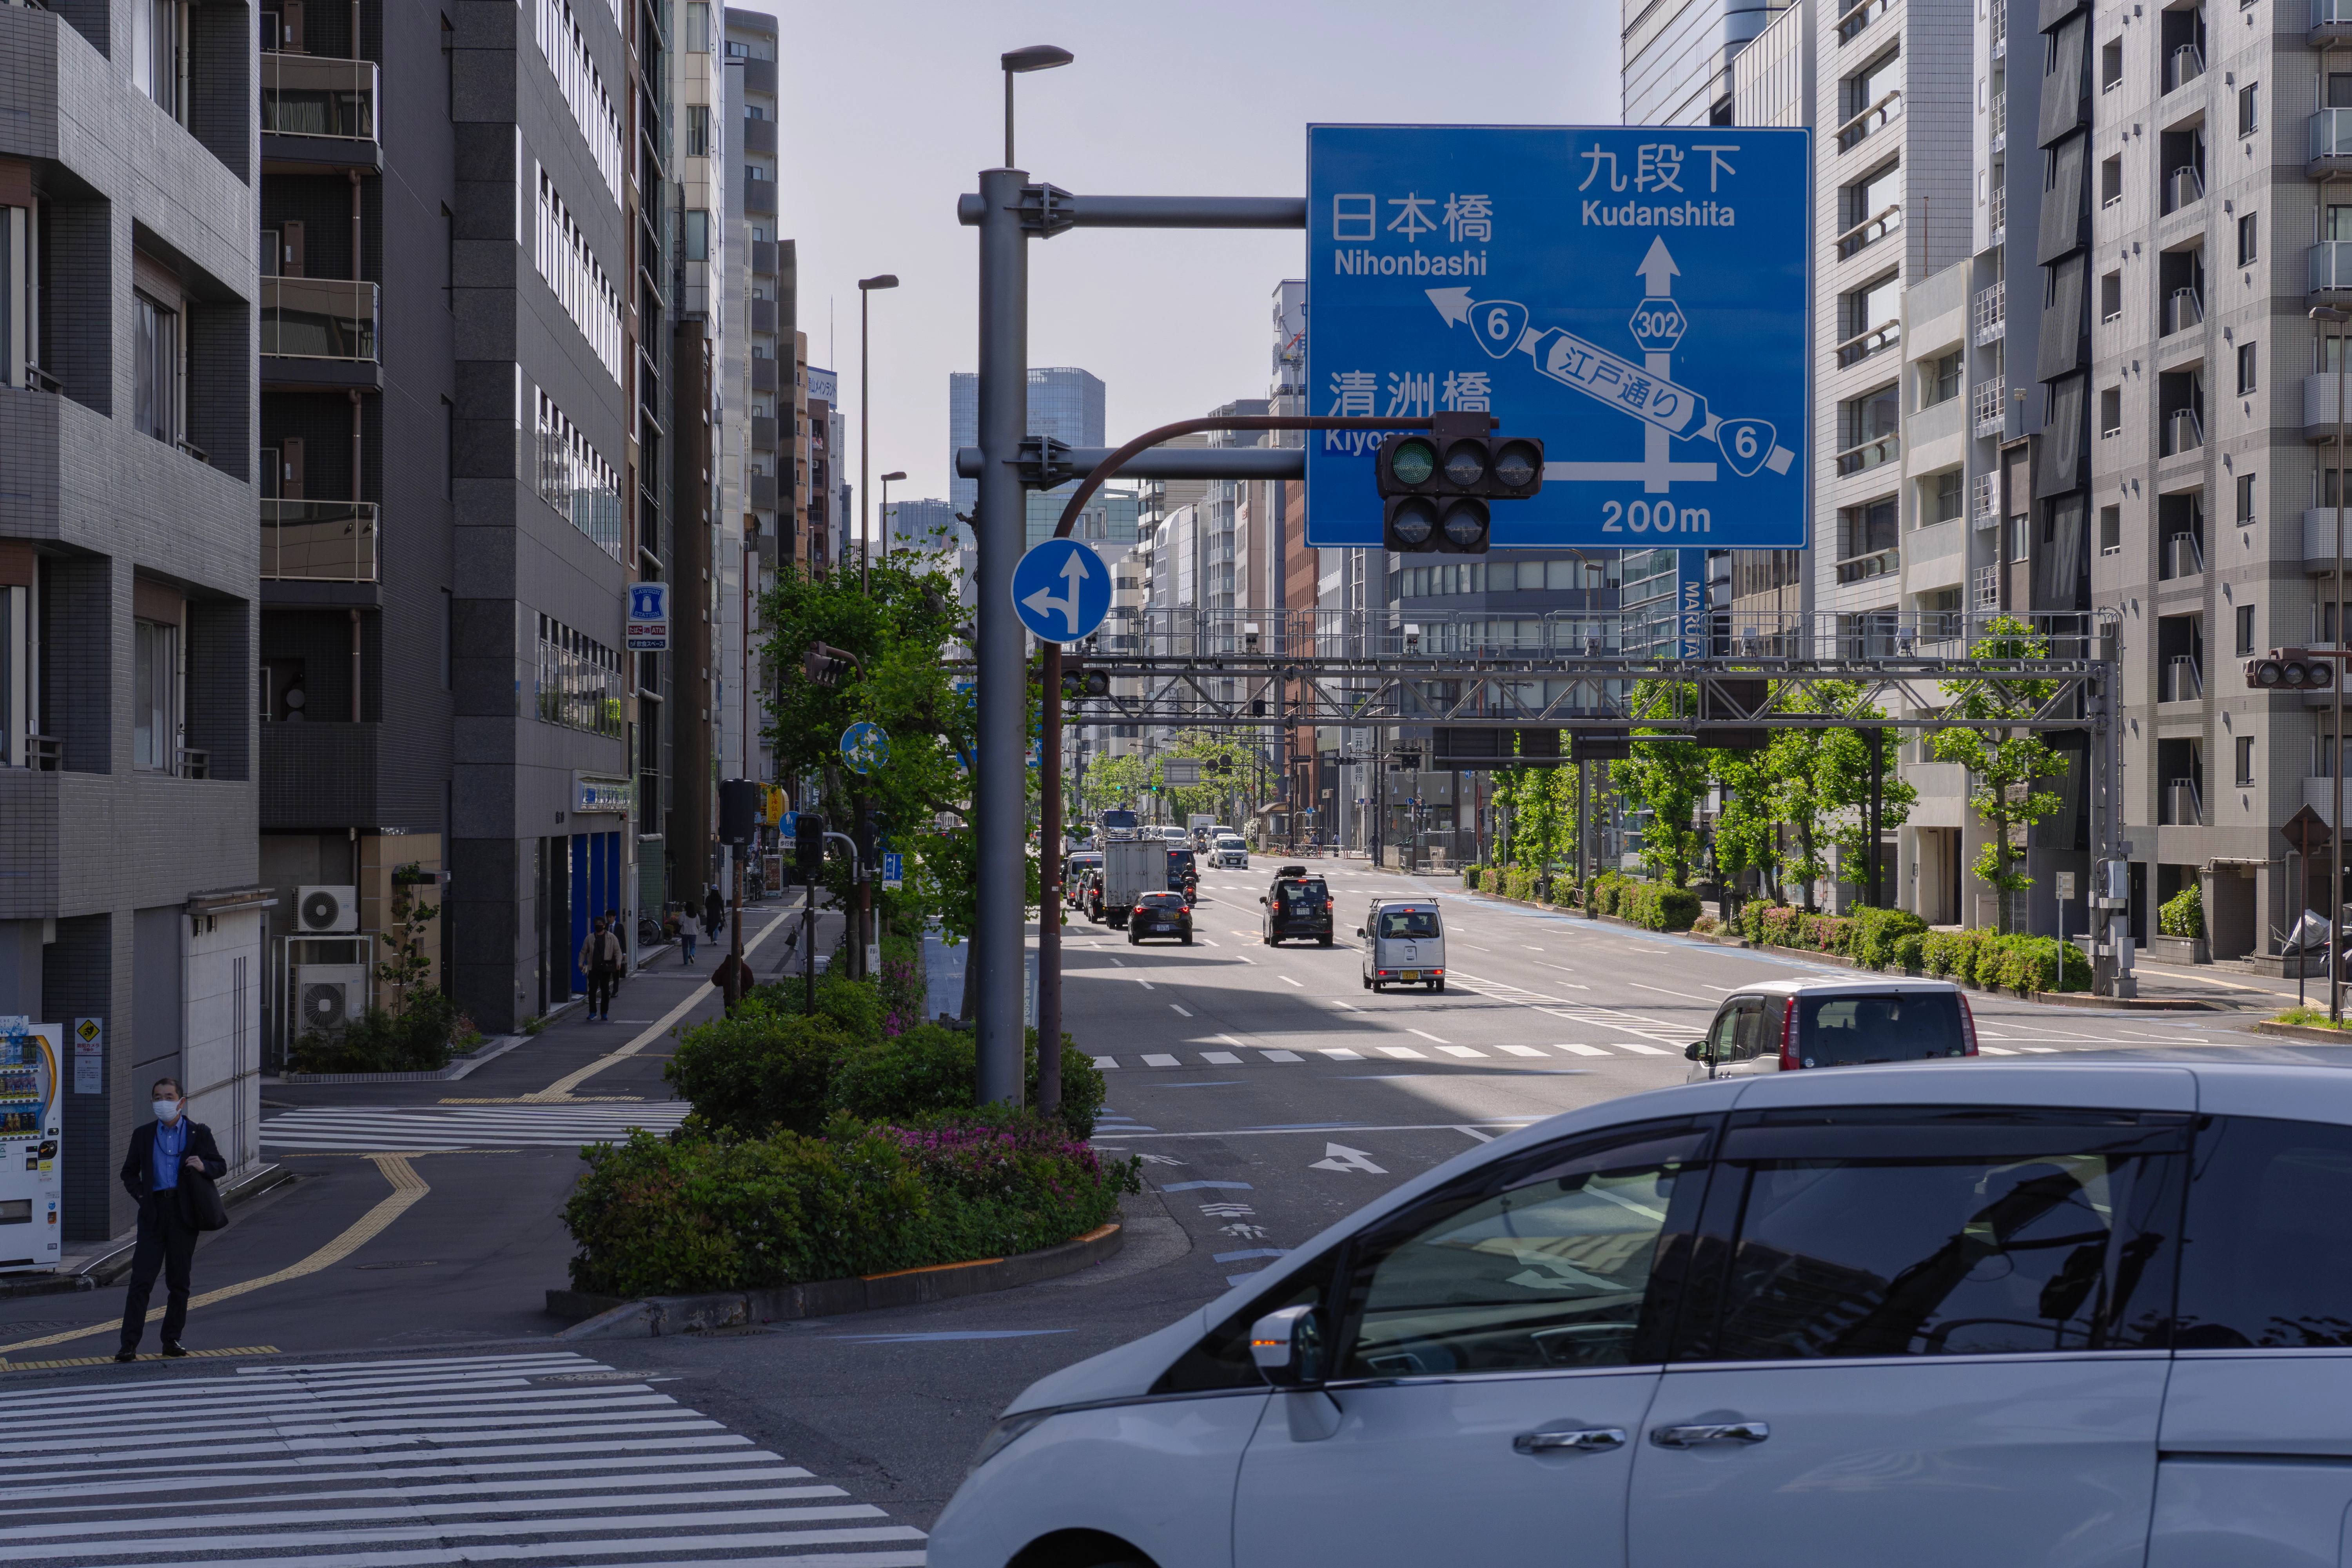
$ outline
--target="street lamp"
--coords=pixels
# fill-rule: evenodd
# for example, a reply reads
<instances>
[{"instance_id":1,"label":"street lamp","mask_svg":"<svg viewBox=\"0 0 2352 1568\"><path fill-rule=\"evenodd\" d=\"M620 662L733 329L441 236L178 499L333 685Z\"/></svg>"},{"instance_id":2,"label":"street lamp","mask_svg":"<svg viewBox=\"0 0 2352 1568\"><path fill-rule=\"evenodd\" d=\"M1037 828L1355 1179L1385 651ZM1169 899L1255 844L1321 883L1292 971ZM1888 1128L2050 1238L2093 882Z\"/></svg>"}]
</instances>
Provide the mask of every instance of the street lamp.
<instances>
[{"instance_id":1,"label":"street lamp","mask_svg":"<svg viewBox=\"0 0 2352 1568\"><path fill-rule=\"evenodd\" d=\"M1070 51L1053 46L1038 45L1010 51L1001 56L1001 64L1005 75L1005 140L1004 168L1014 168L1014 98L1013 77L1018 74L1055 68L1072 63L1075 57Z\"/></svg>"},{"instance_id":2,"label":"street lamp","mask_svg":"<svg viewBox=\"0 0 2352 1568\"><path fill-rule=\"evenodd\" d=\"M898 288L898 279L895 275L882 274L857 280L861 297L860 348L861 357L860 390L861 394L861 471L860 498L861 591L870 595L870 534L868 530L870 497L870 394L869 307L871 291Z\"/></svg>"},{"instance_id":3,"label":"street lamp","mask_svg":"<svg viewBox=\"0 0 2352 1568\"><path fill-rule=\"evenodd\" d=\"M880 476L882 489L880 551L883 563L887 566L889 546L890 512L887 501L887 487L892 482L905 480L908 476L904 471L893 471Z\"/></svg>"},{"instance_id":4,"label":"street lamp","mask_svg":"<svg viewBox=\"0 0 2352 1568\"><path fill-rule=\"evenodd\" d=\"M2340 928L2344 894L2344 668L2340 660L2335 681L2331 773L2333 779L2329 930L2330 1023L2340 1026L2343 1016L2343 969ZM2311 321L2336 326L2336 355L2337 362L2333 488L2336 490L2335 542L2336 560L2333 585L2334 644L2340 650L2348 643L2345 626L2346 520L2345 469L2346 407L2346 324L2352 321L2352 314L2333 307L2318 305L2308 311Z\"/></svg>"}]
</instances>

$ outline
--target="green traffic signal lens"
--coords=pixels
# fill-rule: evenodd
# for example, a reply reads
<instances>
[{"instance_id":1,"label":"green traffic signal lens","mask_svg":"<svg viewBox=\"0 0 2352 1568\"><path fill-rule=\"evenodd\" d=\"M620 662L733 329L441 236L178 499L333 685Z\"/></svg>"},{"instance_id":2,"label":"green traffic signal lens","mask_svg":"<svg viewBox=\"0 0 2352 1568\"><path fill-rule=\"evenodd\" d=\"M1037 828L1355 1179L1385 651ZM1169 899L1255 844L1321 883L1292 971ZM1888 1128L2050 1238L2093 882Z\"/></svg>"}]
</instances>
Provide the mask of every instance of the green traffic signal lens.
<instances>
[{"instance_id":1,"label":"green traffic signal lens","mask_svg":"<svg viewBox=\"0 0 2352 1568\"><path fill-rule=\"evenodd\" d=\"M1391 477L1396 482L1409 486L1418 486L1427 482L1436 469L1435 451L1428 443L1418 440L1408 440L1398 445L1391 454L1390 468Z\"/></svg>"},{"instance_id":2,"label":"green traffic signal lens","mask_svg":"<svg viewBox=\"0 0 2352 1568\"><path fill-rule=\"evenodd\" d=\"M1436 530L1437 520L1434 507L1427 501L1412 499L1399 505L1391 519L1390 531L1397 545L1402 549L1418 550L1426 545Z\"/></svg>"},{"instance_id":3,"label":"green traffic signal lens","mask_svg":"<svg viewBox=\"0 0 2352 1568\"><path fill-rule=\"evenodd\" d=\"M1524 487L1536 481L1540 474L1540 459L1537 449L1525 440L1506 443L1496 455L1494 466L1495 478L1503 484L1515 489Z\"/></svg>"},{"instance_id":4,"label":"green traffic signal lens","mask_svg":"<svg viewBox=\"0 0 2352 1568\"><path fill-rule=\"evenodd\" d=\"M1486 546L1490 516L1484 502L1465 498L1455 501L1448 507L1444 519L1443 530L1449 545L1456 551L1469 552L1483 550Z\"/></svg>"},{"instance_id":5,"label":"green traffic signal lens","mask_svg":"<svg viewBox=\"0 0 2352 1568\"><path fill-rule=\"evenodd\" d=\"M1486 451L1483 443L1465 440L1454 444L1446 454L1444 467L1445 477L1454 485L1466 489L1476 485L1486 477L1487 469Z\"/></svg>"}]
</instances>

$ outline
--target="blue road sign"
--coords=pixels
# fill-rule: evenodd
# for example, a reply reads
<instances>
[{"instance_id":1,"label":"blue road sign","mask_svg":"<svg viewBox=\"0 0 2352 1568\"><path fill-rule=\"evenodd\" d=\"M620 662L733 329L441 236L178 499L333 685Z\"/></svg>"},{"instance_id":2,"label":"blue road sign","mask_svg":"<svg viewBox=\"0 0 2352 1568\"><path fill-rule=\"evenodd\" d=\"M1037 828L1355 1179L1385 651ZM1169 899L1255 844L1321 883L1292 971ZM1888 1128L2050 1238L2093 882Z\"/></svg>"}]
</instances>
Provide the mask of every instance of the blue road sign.
<instances>
[{"instance_id":1,"label":"blue road sign","mask_svg":"<svg viewBox=\"0 0 2352 1568\"><path fill-rule=\"evenodd\" d=\"M1308 131L1308 395L1312 414L1396 418L1488 411L1506 431L1546 441L1545 486L1538 498L1493 506L1494 548L1800 548L1807 544L1804 474L1810 384L1810 132L1800 129L1643 127L1311 126ZM1383 533L1372 466L1381 433L1347 431L1307 435L1307 542L1322 547L1381 546Z\"/></svg>"},{"instance_id":2,"label":"blue road sign","mask_svg":"<svg viewBox=\"0 0 2352 1568\"><path fill-rule=\"evenodd\" d=\"M862 776L887 764L889 758L889 742L886 732L878 726L869 721L860 721L847 727L841 737L840 749L846 766Z\"/></svg>"},{"instance_id":3,"label":"blue road sign","mask_svg":"<svg viewBox=\"0 0 2352 1568\"><path fill-rule=\"evenodd\" d=\"M628 611L625 626L625 647L631 651L667 651L668 647L668 584L655 582L632 584L627 586Z\"/></svg>"},{"instance_id":4,"label":"blue road sign","mask_svg":"<svg viewBox=\"0 0 2352 1568\"><path fill-rule=\"evenodd\" d=\"M1066 643L1090 636L1107 617L1113 595L1109 572L1099 555L1085 542L1066 538L1048 539L1029 549L1016 566L1011 587L1013 607L1025 627L1042 641ZM1375 535L1379 533L1377 510L1374 515Z\"/></svg>"},{"instance_id":5,"label":"blue road sign","mask_svg":"<svg viewBox=\"0 0 2352 1568\"><path fill-rule=\"evenodd\" d=\"M895 889L903 887L903 852L888 851L882 855L882 882L885 889Z\"/></svg>"}]
</instances>

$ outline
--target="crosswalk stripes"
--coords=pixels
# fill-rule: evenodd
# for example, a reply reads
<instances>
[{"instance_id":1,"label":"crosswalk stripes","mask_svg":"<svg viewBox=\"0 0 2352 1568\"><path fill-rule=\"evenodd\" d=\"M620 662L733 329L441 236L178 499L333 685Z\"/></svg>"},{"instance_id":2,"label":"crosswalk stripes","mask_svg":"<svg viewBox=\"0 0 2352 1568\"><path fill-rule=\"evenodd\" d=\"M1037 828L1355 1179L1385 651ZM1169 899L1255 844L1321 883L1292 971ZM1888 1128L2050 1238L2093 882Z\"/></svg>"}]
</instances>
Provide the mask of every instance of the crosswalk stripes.
<instances>
[{"instance_id":1,"label":"crosswalk stripes","mask_svg":"<svg viewBox=\"0 0 2352 1568\"><path fill-rule=\"evenodd\" d=\"M650 1101L631 1105L512 1105L491 1107L306 1107L284 1112L261 1122L260 1142L278 1151L425 1152L531 1147L576 1147L583 1143L624 1141L633 1127L664 1133L677 1128L692 1108L686 1101Z\"/></svg>"},{"instance_id":2,"label":"crosswalk stripes","mask_svg":"<svg viewBox=\"0 0 2352 1568\"><path fill-rule=\"evenodd\" d=\"M0 1563L90 1564L97 1568L414 1568L496 1561L541 1568L650 1568L651 1563L794 1563L809 1568L922 1568L925 1535L660 1392L648 1380L569 1352L239 1368L231 1375L88 1382L10 1390L11 1429L0 1442L0 1488L11 1500Z\"/></svg>"},{"instance_id":3,"label":"crosswalk stripes","mask_svg":"<svg viewBox=\"0 0 2352 1568\"><path fill-rule=\"evenodd\" d=\"M1367 1052L1400 1060L1430 1060L1430 1052L1415 1046L1366 1043L1363 1049L1332 1047L1309 1047L1304 1051L1251 1047L1244 1050L1197 1050L1189 1054L1198 1061L1175 1053L1149 1053L1123 1060L1116 1055L1095 1055L1091 1059L1097 1069L1117 1070L1133 1062L1150 1068L1171 1069L1201 1066L1289 1065L1322 1060L1346 1062L1365 1060ZM1584 1057L1608 1057L1617 1053L1637 1056L1670 1055L1655 1047L1631 1041L1613 1041L1608 1048L1581 1043L1554 1045L1549 1050ZM1443 1044L1433 1048L1450 1058L1491 1060L1487 1050ZM1551 1059L1549 1051L1523 1045L1497 1045L1492 1048L1516 1058Z\"/></svg>"}]
</instances>

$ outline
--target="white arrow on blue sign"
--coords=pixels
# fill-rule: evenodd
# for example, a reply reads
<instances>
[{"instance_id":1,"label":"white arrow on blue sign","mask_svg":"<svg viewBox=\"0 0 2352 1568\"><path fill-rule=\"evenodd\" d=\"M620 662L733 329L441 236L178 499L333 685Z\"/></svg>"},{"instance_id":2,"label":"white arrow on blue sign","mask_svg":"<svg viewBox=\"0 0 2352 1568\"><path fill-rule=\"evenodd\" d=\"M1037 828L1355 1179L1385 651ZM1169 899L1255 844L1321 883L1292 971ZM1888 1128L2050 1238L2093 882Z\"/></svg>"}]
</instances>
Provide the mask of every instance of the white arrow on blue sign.
<instances>
[{"instance_id":1,"label":"white arrow on blue sign","mask_svg":"<svg viewBox=\"0 0 2352 1568\"><path fill-rule=\"evenodd\" d=\"M1099 555L1086 543L1066 538L1046 539L1029 550L1017 565L1010 588L1014 608L1024 626L1042 641L1062 643L1078 640L1093 633L1108 616L1112 595L1110 574Z\"/></svg>"},{"instance_id":2,"label":"white arrow on blue sign","mask_svg":"<svg viewBox=\"0 0 2352 1568\"><path fill-rule=\"evenodd\" d=\"M879 767L887 766L889 759L889 742L887 734L879 726L868 721L860 721L850 725L841 736L840 750L846 765L862 776Z\"/></svg>"}]
</instances>

